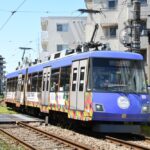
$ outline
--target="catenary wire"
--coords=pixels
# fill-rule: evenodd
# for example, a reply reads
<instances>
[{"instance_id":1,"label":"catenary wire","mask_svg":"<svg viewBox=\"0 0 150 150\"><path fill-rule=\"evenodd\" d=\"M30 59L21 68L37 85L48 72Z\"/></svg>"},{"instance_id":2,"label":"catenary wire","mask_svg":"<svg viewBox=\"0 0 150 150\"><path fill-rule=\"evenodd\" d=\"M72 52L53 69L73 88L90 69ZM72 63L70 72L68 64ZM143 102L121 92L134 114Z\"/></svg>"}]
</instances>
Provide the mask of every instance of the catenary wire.
<instances>
[{"instance_id":1,"label":"catenary wire","mask_svg":"<svg viewBox=\"0 0 150 150\"><path fill-rule=\"evenodd\" d=\"M27 0L23 0L23 2L13 11L11 11L11 13L9 17L8 17L4 23L5 24L2 24L1 28L0 26L0 31L4 28L11 18L19 9L26 1Z\"/></svg>"}]
</instances>

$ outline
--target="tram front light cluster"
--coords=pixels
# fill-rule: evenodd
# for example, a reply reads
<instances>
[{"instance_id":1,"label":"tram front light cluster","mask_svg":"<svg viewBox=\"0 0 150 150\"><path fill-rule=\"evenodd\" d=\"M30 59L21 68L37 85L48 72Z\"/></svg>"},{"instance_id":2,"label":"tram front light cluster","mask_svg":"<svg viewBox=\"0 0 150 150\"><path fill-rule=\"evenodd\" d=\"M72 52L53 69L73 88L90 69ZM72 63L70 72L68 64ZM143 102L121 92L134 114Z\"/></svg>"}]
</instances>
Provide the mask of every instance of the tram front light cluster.
<instances>
[{"instance_id":1,"label":"tram front light cluster","mask_svg":"<svg viewBox=\"0 0 150 150\"><path fill-rule=\"evenodd\" d=\"M150 113L150 106L146 105L142 107L142 112L145 113Z\"/></svg>"},{"instance_id":2,"label":"tram front light cluster","mask_svg":"<svg viewBox=\"0 0 150 150\"><path fill-rule=\"evenodd\" d=\"M101 104L97 104L95 105L96 111L103 111L103 106Z\"/></svg>"}]
</instances>

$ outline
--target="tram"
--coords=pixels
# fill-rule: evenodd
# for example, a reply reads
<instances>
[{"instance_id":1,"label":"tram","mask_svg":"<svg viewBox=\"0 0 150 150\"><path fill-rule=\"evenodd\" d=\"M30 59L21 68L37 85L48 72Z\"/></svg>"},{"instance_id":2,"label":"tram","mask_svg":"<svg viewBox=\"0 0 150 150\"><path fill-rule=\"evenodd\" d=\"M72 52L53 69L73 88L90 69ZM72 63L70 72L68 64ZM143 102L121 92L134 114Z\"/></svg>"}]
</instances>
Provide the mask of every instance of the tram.
<instances>
[{"instance_id":1,"label":"tram","mask_svg":"<svg viewBox=\"0 0 150 150\"><path fill-rule=\"evenodd\" d=\"M48 61L19 69L6 75L7 81L6 102L7 106L14 108L19 108L23 110L27 110L37 114L41 112L51 115L57 115L58 120L64 116L68 119L77 120L83 123L89 123L93 125L93 130L99 131L110 132L114 129L114 132L120 131L131 132L138 132L140 124L147 124L150 120L150 97L148 94L142 55L135 53L128 52L100 50L92 51L71 53L66 50L65 52L61 53L52 54Z\"/></svg>"}]
</instances>

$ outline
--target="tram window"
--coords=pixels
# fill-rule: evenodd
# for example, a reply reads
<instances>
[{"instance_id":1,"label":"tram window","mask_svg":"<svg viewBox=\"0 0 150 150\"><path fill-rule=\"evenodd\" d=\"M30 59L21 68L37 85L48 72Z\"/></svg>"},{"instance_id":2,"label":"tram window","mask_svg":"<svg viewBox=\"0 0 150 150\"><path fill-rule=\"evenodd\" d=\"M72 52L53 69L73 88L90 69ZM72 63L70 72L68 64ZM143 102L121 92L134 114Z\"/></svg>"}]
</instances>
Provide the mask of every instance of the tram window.
<instances>
[{"instance_id":1,"label":"tram window","mask_svg":"<svg viewBox=\"0 0 150 150\"><path fill-rule=\"evenodd\" d=\"M9 92L10 88L10 83L8 78L7 80L7 92Z\"/></svg>"},{"instance_id":2,"label":"tram window","mask_svg":"<svg viewBox=\"0 0 150 150\"><path fill-rule=\"evenodd\" d=\"M73 70L73 74L72 87L72 91L76 91L76 86L77 80L76 82L77 78L77 68L74 68Z\"/></svg>"},{"instance_id":3,"label":"tram window","mask_svg":"<svg viewBox=\"0 0 150 150\"><path fill-rule=\"evenodd\" d=\"M69 91L69 87L70 77L71 67L70 66L68 67L61 68L60 79L60 86L59 91Z\"/></svg>"},{"instance_id":4,"label":"tram window","mask_svg":"<svg viewBox=\"0 0 150 150\"><path fill-rule=\"evenodd\" d=\"M60 69L53 69L51 73L51 82L49 83L51 83L50 87L50 91L53 92L54 92L58 91L59 83L59 81Z\"/></svg>"},{"instance_id":5,"label":"tram window","mask_svg":"<svg viewBox=\"0 0 150 150\"><path fill-rule=\"evenodd\" d=\"M77 68L74 68L73 71L73 81L76 81L77 77Z\"/></svg>"},{"instance_id":6,"label":"tram window","mask_svg":"<svg viewBox=\"0 0 150 150\"><path fill-rule=\"evenodd\" d=\"M84 78L85 67L81 67L80 74L80 81L85 79Z\"/></svg>"},{"instance_id":7,"label":"tram window","mask_svg":"<svg viewBox=\"0 0 150 150\"><path fill-rule=\"evenodd\" d=\"M49 80L47 80L46 91L48 91L49 84Z\"/></svg>"},{"instance_id":8,"label":"tram window","mask_svg":"<svg viewBox=\"0 0 150 150\"><path fill-rule=\"evenodd\" d=\"M38 75L37 82L37 92L41 92L42 82L42 73L41 71Z\"/></svg>"},{"instance_id":9,"label":"tram window","mask_svg":"<svg viewBox=\"0 0 150 150\"><path fill-rule=\"evenodd\" d=\"M80 80L79 91L83 91L84 85L84 77L85 71L85 67L81 67L80 70Z\"/></svg>"},{"instance_id":10,"label":"tram window","mask_svg":"<svg viewBox=\"0 0 150 150\"><path fill-rule=\"evenodd\" d=\"M45 89L45 81L43 81L43 92Z\"/></svg>"},{"instance_id":11,"label":"tram window","mask_svg":"<svg viewBox=\"0 0 150 150\"><path fill-rule=\"evenodd\" d=\"M21 90L22 91L23 91L24 85L24 76L22 76L22 78L20 82Z\"/></svg>"},{"instance_id":12,"label":"tram window","mask_svg":"<svg viewBox=\"0 0 150 150\"><path fill-rule=\"evenodd\" d=\"M13 84L13 91L15 92L17 88L17 78L15 78Z\"/></svg>"},{"instance_id":13,"label":"tram window","mask_svg":"<svg viewBox=\"0 0 150 150\"><path fill-rule=\"evenodd\" d=\"M37 73L33 74L32 73L31 84L31 92L36 92L37 90L37 81L38 77Z\"/></svg>"},{"instance_id":14,"label":"tram window","mask_svg":"<svg viewBox=\"0 0 150 150\"><path fill-rule=\"evenodd\" d=\"M31 74L29 74L28 77L27 87L27 91L30 92L31 90Z\"/></svg>"},{"instance_id":15,"label":"tram window","mask_svg":"<svg viewBox=\"0 0 150 150\"><path fill-rule=\"evenodd\" d=\"M76 84L72 84L72 91L76 91Z\"/></svg>"}]
</instances>

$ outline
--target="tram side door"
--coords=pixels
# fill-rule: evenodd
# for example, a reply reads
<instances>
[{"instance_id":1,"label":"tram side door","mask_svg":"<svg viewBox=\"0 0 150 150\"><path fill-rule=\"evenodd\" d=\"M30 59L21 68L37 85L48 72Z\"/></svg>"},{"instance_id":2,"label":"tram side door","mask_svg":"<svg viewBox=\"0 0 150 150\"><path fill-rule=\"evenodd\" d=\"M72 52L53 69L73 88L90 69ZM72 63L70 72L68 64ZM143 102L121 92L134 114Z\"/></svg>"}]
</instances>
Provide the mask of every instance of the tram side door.
<instances>
[{"instance_id":1,"label":"tram side door","mask_svg":"<svg viewBox=\"0 0 150 150\"><path fill-rule=\"evenodd\" d=\"M48 105L49 101L49 97L50 85L50 81L51 71L51 67L47 67L43 69L43 73L42 86L42 99L41 104L44 105Z\"/></svg>"},{"instance_id":2,"label":"tram side door","mask_svg":"<svg viewBox=\"0 0 150 150\"><path fill-rule=\"evenodd\" d=\"M17 90L16 95L16 99L19 103L21 100L21 93L22 79L22 74L19 74L18 77Z\"/></svg>"},{"instance_id":3,"label":"tram side door","mask_svg":"<svg viewBox=\"0 0 150 150\"><path fill-rule=\"evenodd\" d=\"M81 60L79 61L73 62L72 69L71 81L70 96L70 109L76 110L80 110L83 111L84 109L84 104L86 87L87 76L87 72L88 60Z\"/></svg>"}]
</instances>

